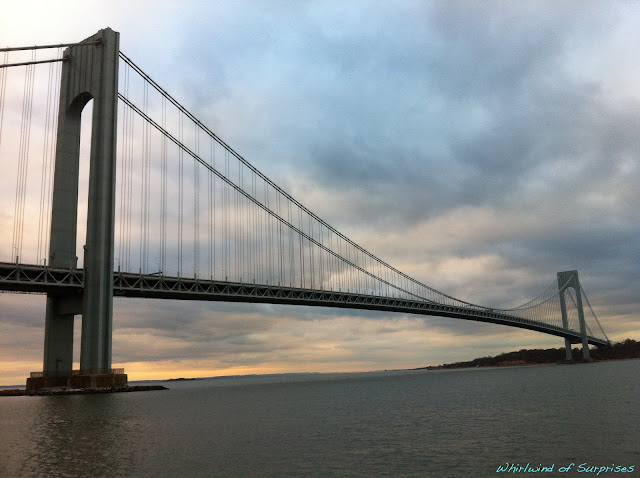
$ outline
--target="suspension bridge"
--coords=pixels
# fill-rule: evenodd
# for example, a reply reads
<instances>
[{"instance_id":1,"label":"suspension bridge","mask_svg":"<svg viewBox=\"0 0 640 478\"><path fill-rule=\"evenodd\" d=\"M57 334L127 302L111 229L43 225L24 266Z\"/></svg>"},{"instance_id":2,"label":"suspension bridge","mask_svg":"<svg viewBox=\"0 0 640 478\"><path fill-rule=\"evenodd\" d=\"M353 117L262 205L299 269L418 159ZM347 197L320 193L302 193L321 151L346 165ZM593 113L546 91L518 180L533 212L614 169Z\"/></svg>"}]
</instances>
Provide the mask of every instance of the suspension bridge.
<instances>
[{"instance_id":1,"label":"suspension bridge","mask_svg":"<svg viewBox=\"0 0 640 478\"><path fill-rule=\"evenodd\" d=\"M111 368L113 296L148 298L286 304L365 309L466 319L532 330L564 338L568 360L572 359L571 344L582 343L584 359L589 359L588 345L605 346L609 342L580 283L577 271L558 272L555 280L534 299L518 307L503 309L485 307L447 295L406 275L346 237L269 179L213 132L119 50L119 34L107 28L79 43L0 49L0 161L6 178L16 186L12 210L8 209L11 197L3 197L0 290L6 292L47 294L43 372L32 373L30 388L69 383L84 386L110 386L126 383L126 374ZM92 100L91 144L85 226L78 218L84 207L78 200L80 184L80 130L82 109ZM74 315L82 315L80 371L72 371ZM77 245L83 231L87 235L81 250Z\"/></svg>"}]
</instances>

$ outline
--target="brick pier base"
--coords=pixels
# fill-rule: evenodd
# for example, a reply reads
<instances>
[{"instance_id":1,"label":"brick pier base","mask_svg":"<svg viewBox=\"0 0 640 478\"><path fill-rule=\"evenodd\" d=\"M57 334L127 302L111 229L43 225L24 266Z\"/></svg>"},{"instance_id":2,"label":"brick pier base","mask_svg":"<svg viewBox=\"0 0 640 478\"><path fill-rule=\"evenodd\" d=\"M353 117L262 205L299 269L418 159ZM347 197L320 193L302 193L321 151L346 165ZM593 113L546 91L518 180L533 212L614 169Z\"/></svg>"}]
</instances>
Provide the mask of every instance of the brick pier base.
<instances>
[{"instance_id":1,"label":"brick pier base","mask_svg":"<svg viewBox=\"0 0 640 478\"><path fill-rule=\"evenodd\" d=\"M75 374L71 376L37 376L28 378L26 384L26 393L34 393L46 388L94 389L106 389L128 387L128 379L126 374L122 373L112 373L110 374L93 374L87 375Z\"/></svg>"}]
</instances>

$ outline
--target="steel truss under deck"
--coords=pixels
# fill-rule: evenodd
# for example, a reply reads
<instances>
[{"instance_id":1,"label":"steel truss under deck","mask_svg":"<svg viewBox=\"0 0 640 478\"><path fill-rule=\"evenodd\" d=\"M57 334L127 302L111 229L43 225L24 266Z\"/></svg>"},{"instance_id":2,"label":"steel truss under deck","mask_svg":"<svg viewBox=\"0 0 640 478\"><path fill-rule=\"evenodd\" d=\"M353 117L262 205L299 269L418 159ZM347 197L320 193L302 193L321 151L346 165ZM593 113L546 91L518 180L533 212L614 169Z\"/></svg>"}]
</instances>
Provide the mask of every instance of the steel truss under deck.
<instances>
[{"instance_id":1,"label":"steel truss under deck","mask_svg":"<svg viewBox=\"0 0 640 478\"><path fill-rule=\"evenodd\" d=\"M570 330L521 317L502 313L488 309L445 305L433 302L361 294L344 291L315 290L281 285L270 285L173 277L156 274L141 274L114 272L114 296L121 297L213 301L265 303L363 309L448 317L499 324L527 329L567 338L575 344L581 341L581 332ZM50 293L75 291L82 295L84 287L84 269L61 269L44 266L0 262L0 290L28 293ZM608 342L589 335L588 341L590 345L605 346Z\"/></svg>"}]
</instances>

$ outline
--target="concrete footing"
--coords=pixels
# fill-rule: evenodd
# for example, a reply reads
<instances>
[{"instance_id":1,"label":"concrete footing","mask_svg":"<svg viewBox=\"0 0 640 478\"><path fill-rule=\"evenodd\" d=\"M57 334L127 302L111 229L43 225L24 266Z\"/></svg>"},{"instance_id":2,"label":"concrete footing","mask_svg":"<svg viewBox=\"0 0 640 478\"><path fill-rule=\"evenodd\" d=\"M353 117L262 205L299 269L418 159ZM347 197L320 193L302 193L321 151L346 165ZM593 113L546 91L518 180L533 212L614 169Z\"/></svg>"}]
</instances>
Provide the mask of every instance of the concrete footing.
<instances>
[{"instance_id":1,"label":"concrete footing","mask_svg":"<svg viewBox=\"0 0 640 478\"><path fill-rule=\"evenodd\" d=\"M92 374L88 375L76 374L69 376L44 376L36 373L26 380L26 393L35 393L46 388L94 389L106 389L128 387L128 379L126 374L122 373L100 374Z\"/></svg>"}]
</instances>

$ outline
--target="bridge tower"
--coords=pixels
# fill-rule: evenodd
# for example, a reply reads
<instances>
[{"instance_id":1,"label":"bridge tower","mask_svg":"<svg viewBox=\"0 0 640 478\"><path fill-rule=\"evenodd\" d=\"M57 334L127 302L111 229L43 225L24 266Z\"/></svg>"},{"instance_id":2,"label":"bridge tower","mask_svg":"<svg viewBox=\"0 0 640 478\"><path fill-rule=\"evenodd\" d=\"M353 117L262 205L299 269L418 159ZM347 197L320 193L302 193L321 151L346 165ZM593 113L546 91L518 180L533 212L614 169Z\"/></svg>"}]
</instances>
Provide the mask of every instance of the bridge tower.
<instances>
[{"instance_id":1,"label":"bridge tower","mask_svg":"<svg viewBox=\"0 0 640 478\"><path fill-rule=\"evenodd\" d=\"M576 302L580 331L582 339L583 357L584 360L590 360L590 356L588 344L588 339L583 309L581 289L577 270L557 272L560 304L562 317L563 327L568 330L568 322L565 295L567 288L573 288L576 294ZM566 360L572 360L571 341L565 337Z\"/></svg>"},{"instance_id":2,"label":"bridge tower","mask_svg":"<svg viewBox=\"0 0 640 478\"><path fill-rule=\"evenodd\" d=\"M73 377L73 316L82 313L80 375L85 380L74 379L74 386L89 387L97 385L95 377L102 375L101 384L111 373L114 241L115 211L116 149L118 86L119 34L107 27L77 45L70 46L65 50L61 81L52 207L49 266L61 268L77 268L76 244L81 112L86 104L93 99L86 243L84 247L84 294L70 293L47 294L43 371L43 379ZM126 374L118 379L126 384ZM50 387L55 380L48 380Z\"/></svg>"}]
</instances>

